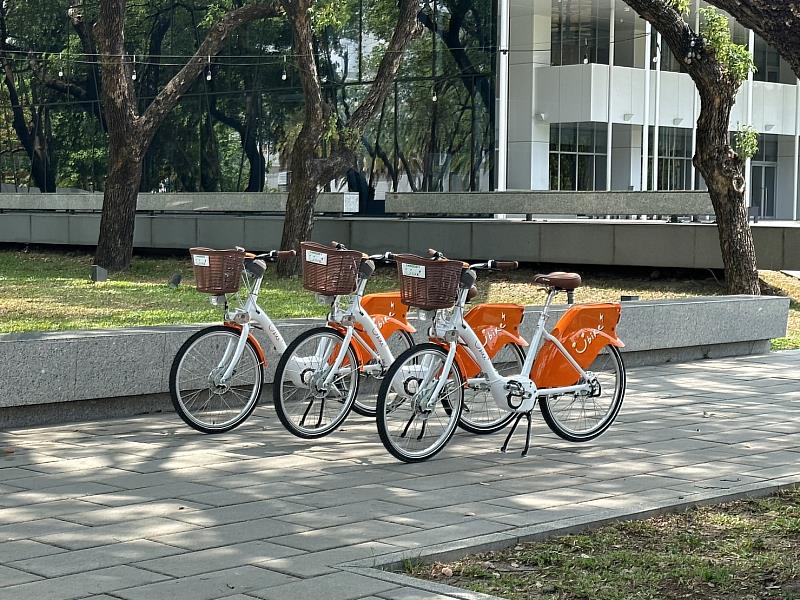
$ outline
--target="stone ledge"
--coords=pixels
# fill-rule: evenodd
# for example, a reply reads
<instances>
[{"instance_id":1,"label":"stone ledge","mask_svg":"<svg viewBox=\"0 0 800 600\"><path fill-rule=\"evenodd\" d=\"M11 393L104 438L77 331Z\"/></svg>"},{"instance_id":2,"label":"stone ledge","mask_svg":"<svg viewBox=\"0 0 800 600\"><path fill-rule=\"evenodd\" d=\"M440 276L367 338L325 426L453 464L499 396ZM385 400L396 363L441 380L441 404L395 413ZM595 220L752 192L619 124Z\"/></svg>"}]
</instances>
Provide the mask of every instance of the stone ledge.
<instances>
[{"instance_id":1,"label":"stone ledge","mask_svg":"<svg viewBox=\"0 0 800 600\"><path fill-rule=\"evenodd\" d=\"M139 193L137 203L137 212L285 212L288 194L283 192L226 192L200 193L169 193L155 194ZM97 212L102 209L103 197L102 193L66 194L61 193L49 194L32 193L28 194L16 194L2 193L0 197L0 210L29 211L45 210L50 211L86 211ZM358 211L358 193L341 192L320 194L315 207L316 212L350 213Z\"/></svg>"},{"instance_id":2,"label":"stone ledge","mask_svg":"<svg viewBox=\"0 0 800 600\"><path fill-rule=\"evenodd\" d=\"M491 213L553 215L577 214L598 215L633 215L652 214L675 215L710 215L714 213L708 193L703 191L657 192L623 191L601 192L515 191L499 192L436 192L386 193L386 212L417 215L432 214L472 214Z\"/></svg>"},{"instance_id":3,"label":"stone ledge","mask_svg":"<svg viewBox=\"0 0 800 600\"><path fill-rule=\"evenodd\" d=\"M203 325L157 327L0 335L0 378L4 383L0 397L0 408L159 394L168 392L168 378L172 360L181 344ZM709 357L762 353L769 349L769 339L785 336L790 299L778 297L722 296L679 300L624 302L618 333L626 345L624 351L631 365L641 366ZM279 320L278 325L288 343L309 327L322 323L314 319ZM267 382L271 382L279 356L261 334L256 332L268 355ZM529 340L539 307L527 307L522 329L523 336ZM552 327L567 307L557 306L548 325ZM418 339L424 339L426 327L420 322Z\"/></svg>"}]
</instances>

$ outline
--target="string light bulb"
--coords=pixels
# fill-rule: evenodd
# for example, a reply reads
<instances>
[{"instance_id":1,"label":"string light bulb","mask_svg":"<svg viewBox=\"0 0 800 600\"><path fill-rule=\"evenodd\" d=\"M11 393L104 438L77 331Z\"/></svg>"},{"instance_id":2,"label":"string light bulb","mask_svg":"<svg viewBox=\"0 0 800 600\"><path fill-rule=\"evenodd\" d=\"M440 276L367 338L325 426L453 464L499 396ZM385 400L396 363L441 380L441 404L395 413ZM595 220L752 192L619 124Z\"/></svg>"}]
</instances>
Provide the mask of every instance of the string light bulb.
<instances>
[{"instance_id":1,"label":"string light bulb","mask_svg":"<svg viewBox=\"0 0 800 600\"><path fill-rule=\"evenodd\" d=\"M58 74L59 78L63 78L64 74L63 67L63 59L62 61L63 52L59 52L59 69Z\"/></svg>"},{"instance_id":2,"label":"string light bulb","mask_svg":"<svg viewBox=\"0 0 800 600\"><path fill-rule=\"evenodd\" d=\"M282 73L281 78L285 82L287 78L286 65L286 57L284 54L283 59L283 69Z\"/></svg>"},{"instance_id":3,"label":"string light bulb","mask_svg":"<svg viewBox=\"0 0 800 600\"><path fill-rule=\"evenodd\" d=\"M206 75L206 81L211 81L212 77L211 67L211 63L210 54L207 59L208 65Z\"/></svg>"},{"instance_id":4,"label":"string light bulb","mask_svg":"<svg viewBox=\"0 0 800 600\"><path fill-rule=\"evenodd\" d=\"M432 89L432 102L436 103L438 101L438 97L434 86Z\"/></svg>"},{"instance_id":5,"label":"string light bulb","mask_svg":"<svg viewBox=\"0 0 800 600\"><path fill-rule=\"evenodd\" d=\"M131 78L133 81L137 81L136 64L136 56L134 53L133 58L133 66Z\"/></svg>"}]
</instances>

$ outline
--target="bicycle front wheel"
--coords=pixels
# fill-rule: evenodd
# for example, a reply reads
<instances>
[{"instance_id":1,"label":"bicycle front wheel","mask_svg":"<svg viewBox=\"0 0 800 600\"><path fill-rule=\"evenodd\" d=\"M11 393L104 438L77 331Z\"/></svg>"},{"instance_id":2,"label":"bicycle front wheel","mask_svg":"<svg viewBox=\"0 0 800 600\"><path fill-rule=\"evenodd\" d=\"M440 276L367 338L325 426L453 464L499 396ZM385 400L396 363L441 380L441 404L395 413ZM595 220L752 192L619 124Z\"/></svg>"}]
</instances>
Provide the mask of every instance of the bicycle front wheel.
<instances>
[{"instance_id":1,"label":"bicycle front wheel","mask_svg":"<svg viewBox=\"0 0 800 600\"><path fill-rule=\"evenodd\" d=\"M476 390L466 385L465 391L464 406L458 426L467 431L476 434L487 434L494 433L504 428L514 417L516 413L508 409L502 409L495 401L490 391L486 386ZM508 376L520 374L525 360L525 354L521 347L513 343L509 343L502 347L492 359L492 364L501 376Z\"/></svg>"},{"instance_id":2,"label":"bicycle front wheel","mask_svg":"<svg viewBox=\"0 0 800 600\"><path fill-rule=\"evenodd\" d=\"M377 395L382 381L382 377L368 374L362 372L359 387L359 393L354 403L353 410L362 416L373 417L376 415L376 411ZM389 348L392 354L395 358L412 346L414 343L413 337L406 331L399 330L392 334L386 341Z\"/></svg>"},{"instance_id":3,"label":"bicycle front wheel","mask_svg":"<svg viewBox=\"0 0 800 600\"><path fill-rule=\"evenodd\" d=\"M348 346L338 368L333 372L337 357L344 341L344 335L332 328L320 327L308 331L300 335L288 346L277 366L273 387L274 406L281 422L294 435L307 439L319 438L333 432L344 422L352 407L358 391L359 375L359 366L352 344Z\"/></svg>"},{"instance_id":4,"label":"bicycle front wheel","mask_svg":"<svg viewBox=\"0 0 800 600\"><path fill-rule=\"evenodd\" d=\"M585 372L594 375L596 383L595 388L588 394L567 394L540 398L540 409L544 419L552 431L565 440L576 442L590 441L605 432L615 419L621 407L624 396L626 384L625 370L619 350L613 346L606 346Z\"/></svg>"},{"instance_id":5,"label":"bicycle front wheel","mask_svg":"<svg viewBox=\"0 0 800 600\"><path fill-rule=\"evenodd\" d=\"M419 462L432 457L442 450L454 434L463 406L463 378L454 360L448 372L443 372L448 352L434 343L425 343L411 348L401 354L386 373L377 397L377 425L381 441L393 456L404 462ZM445 382L436 395L437 384L441 381Z\"/></svg>"},{"instance_id":6,"label":"bicycle front wheel","mask_svg":"<svg viewBox=\"0 0 800 600\"><path fill-rule=\"evenodd\" d=\"M222 325L202 329L190 337L180 348L173 361L169 378L170 394L174 408L183 421L193 428L204 433L222 433L235 428L247 419L256 407L264 379L263 366L252 340L247 339L241 356L227 380L221 379L234 357L234 351L241 337L240 330Z\"/></svg>"}]
</instances>

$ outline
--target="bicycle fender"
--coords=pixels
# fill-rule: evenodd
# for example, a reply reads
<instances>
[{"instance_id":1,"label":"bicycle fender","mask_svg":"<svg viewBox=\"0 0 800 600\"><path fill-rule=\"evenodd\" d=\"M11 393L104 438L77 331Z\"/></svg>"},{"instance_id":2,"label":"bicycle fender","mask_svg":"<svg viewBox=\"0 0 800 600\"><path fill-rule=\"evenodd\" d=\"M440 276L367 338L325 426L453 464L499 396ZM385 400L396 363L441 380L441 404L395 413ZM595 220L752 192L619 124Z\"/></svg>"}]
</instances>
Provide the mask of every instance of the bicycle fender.
<instances>
[{"instance_id":1,"label":"bicycle fender","mask_svg":"<svg viewBox=\"0 0 800 600\"><path fill-rule=\"evenodd\" d=\"M574 385L578 380L578 373L555 345L548 341L542 347L531 371L531 377L539 388L556 387L563 387ZM605 346L625 347L623 342L616 337L595 329L584 328L573 332L565 338L560 340L571 356L584 369L588 368Z\"/></svg>"},{"instance_id":2,"label":"bicycle fender","mask_svg":"<svg viewBox=\"0 0 800 600\"><path fill-rule=\"evenodd\" d=\"M252 333L248 335L248 338L252 343L255 349L258 358L261 364L265 366L267 365L266 355L262 347L259 342ZM233 322L224 322L224 325L230 328L241 332L242 328L240 324Z\"/></svg>"},{"instance_id":3,"label":"bicycle fender","mask_svg":"<svg viewBox=\"0 0 800 600\"><path fill-rule=\"evenodd\" d=\"M527 341L520 336L500 327L491 325L477 328L476 327L475 332L478 338L482 340L485 350L491 359L507 344L513 344L525 347L529 345Z\"/></svg>"},{"instance_id":4,"label":"bicycle fender","mask_svg":"<svg viewBox=\"0 0 800 600\"><path fill-rule=\"evenodd\" d=\"M398 331L404 331L412 334L416 332L416 328L404 321L402 321L391 316L382 314L370 314L371 317L385 339L388 340L392 335Z\"/></svg>"}]
</instances>

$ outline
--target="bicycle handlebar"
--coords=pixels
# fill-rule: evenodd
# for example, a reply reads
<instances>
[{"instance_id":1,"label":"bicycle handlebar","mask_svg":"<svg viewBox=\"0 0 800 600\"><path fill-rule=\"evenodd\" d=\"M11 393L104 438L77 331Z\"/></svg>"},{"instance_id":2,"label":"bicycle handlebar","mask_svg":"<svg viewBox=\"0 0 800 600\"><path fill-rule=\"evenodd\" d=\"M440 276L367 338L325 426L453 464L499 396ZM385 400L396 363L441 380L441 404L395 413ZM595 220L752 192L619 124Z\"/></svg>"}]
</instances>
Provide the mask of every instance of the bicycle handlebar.
<instances>
[{"instance_id":1,"label":"bicycle handlebar","mask_svg":"<svg viewBox=\"0 0 800 600\"><path fill-rule=\"evenodd\" d=\"M260 259L268 261L273 262L284 260L295 257L297 254L295 250L288 250L284 251L278 250L273 250L264 254L254 255L247 256L247 258L256 259Z\"/></svg>"}]
</instances>

